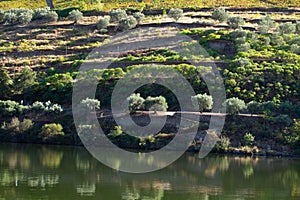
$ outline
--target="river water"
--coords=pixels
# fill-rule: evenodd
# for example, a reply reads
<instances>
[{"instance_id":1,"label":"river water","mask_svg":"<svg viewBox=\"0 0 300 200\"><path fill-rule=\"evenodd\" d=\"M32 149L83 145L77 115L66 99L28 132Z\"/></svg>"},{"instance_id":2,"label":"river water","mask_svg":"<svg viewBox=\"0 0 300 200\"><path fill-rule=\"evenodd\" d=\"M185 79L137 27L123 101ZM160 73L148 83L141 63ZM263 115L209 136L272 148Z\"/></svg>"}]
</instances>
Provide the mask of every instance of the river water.
<instances>
[{"instance_id":1,"label":"river water","mask_svg":"<svg viewBox=\"0 0 300 200\"><path fill-rule=\"evenodd\" d=\"M186 154L169 167L153 173L135 175L118 172L103 165L96 160L82 147L49 146L35 145L5 144L0 144L0 200L25 200L38 199L53 200L57 199L62 200L92 199L115 200L123 199L128 200L203 200L241 200L252 199L275 200L280 199L293 200L300 200L300 160L294 159L270 158L259 158L211 155L203 159L198 159L196 154Z\"/></svg>"}]
</instances>

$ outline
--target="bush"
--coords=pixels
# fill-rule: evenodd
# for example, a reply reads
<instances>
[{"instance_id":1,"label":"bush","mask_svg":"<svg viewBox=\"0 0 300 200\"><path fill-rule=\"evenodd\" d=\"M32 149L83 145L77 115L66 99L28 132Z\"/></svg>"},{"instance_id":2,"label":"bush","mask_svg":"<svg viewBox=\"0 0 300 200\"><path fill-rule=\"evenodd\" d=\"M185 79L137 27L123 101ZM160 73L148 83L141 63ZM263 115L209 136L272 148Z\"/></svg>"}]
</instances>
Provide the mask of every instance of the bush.
<instances>
[{"instance_id":1,"label":"bush","mask_svg":"<svg viewBox=\"0 0 300 200\"><path fill-rule=\"evenodd\" d=\"M83 17L83 13L78 10L72 10L69 14L67 18L70 20L74 21L74 23L76 23L82 19Z\"/></svg>"},{"instance_id":2,"label":"bush","mask_svg":"<svg viewBox=\"0 0 300 200\"><path fill-rule=\"evenodd\" d=\"M230 28L235 29L240 27L245 23L243 18L239 16L233 16L235 17L230 17L227 22Z\"/></svg>"},{"instance_id":3,"label":"bush","mask_svg":"<svg viewBox=\"0 0 300 200\"><path fill-rule=\"evenodd\" d=\"M126 18L127 18L127 15L125 10L121 9L115 9L111 11L110 14L110 18L111 22L119 22L121 19Z\"/></svg>"},{"instance_id":4,"label":"bush","mask_svg":"<svg viewBox=\"0 0 300 200\"><path fill-rule=\"evenodd\" d=\"M292 44L290 47L291 52L296 54L300 54L300 46L297 44Z\"/></svg>"},{"instance_id":5,"label":"bush","mask_svg":"<svg viewBox=\"0 0 300 200\"><path fill-rule=\"evenodd\" d=\"M293 122L291 118L287 115L280 114L280 115L274 118L275 123L280 126L282 127L286 127L292 125L292 121Z\"/></svg>"},{"instance_id":6,"label":"bush","mask_svg":"<svg viewBox=\"0 0 300 200\"><path fill-rule=\"evenodd\" d=\"M255 140L255 136L254 136L250 133L246 133L243 138L243 144L246 146L252 146L253 145Z\"/></svg>"},{"instance_id":7,"label":"bush","mask_svg":"<svg viewBox=\"0 0 300 200\"><path fill-rule=\"evenodd\" d=\"M282 34L288 34L295 33L296 29L296 28L295 24L294 24L290 22L285 22L287 23L281 23L278 28L278 31Z\"/></svg>"},{"instance_id":8,"label":"bush","mask_svg":"<svg viewBox=\"0 0 300 200\"><path fill-rule=\"evenodd\" d=\"M146 110L153 111L167 111L168 107L168 105L165 98L163 96L155 97L149 97L151 96L147 97L144 103L144 106Z\"/></svg>"},{"instance_id":9,"label":"bush","mask_svg":"<svg viewBox=\"0 0 300 200\"><path fill-rule=\"evenodd\" d=\"M239 44L237 47L237 51L240 52L248 52L251 48L251 47L249 43L245 43L243 44Z\"/></svg>"},{"instance_id":10,"label":"bush","mask_svg":"<svg viewBox=\"0 0 300 200\"><path fill-rule=\"evenodd\" d=\"M40 133L43 137L48 138L54 137L57 136L64 136L63 128L61 124L51 123L52 124L47 124L43 125L42 129Z\"/></svg>"},{"instance_id":11,"label":"bush","mask_svg":"<svg viewBox=\"0 0 300 200\"><path fill-rule=\"evenodd\" d=\"M5 13L4 10L0 9L0 23L4 22L3 21L4 13Z\"/></svg>"},{"instance_id":12,"label":"bush","mask_svg":"<svg viewBox=\"0 0 300 200\"><path fill-rule=\"evenodd\" d=\"M175 19L175 21L178 21L183 15L183 10L181 9L177 9L171 8L169 12L168 11L168 16L171 18Z\"/></svg>"},{"instance_id":13,"label":"bush","mask_svg":"<svg viewBox=\"0 0 300 200\"><path fill-rule=\"evenodd\" d=\"M127 30L135 28L137 24L137 20L132 16L130 16L125 18L124 18L119 21L119 25L122 31L123 30Z\"/></svg>"},{"instance_id":14,"label":"bush","mask_svg":"<svg viewBox=\"0 0 300 200\"><path fill-rule=\"evenodd\" d=\"M97 24L97 27L100 32L103 33L107 32L107 28L109 25L110 18L108 17L103 17L101 18L100 18Z\"/></svg>"},{"instance_id":15,"label":"bush","mask_svg":"<svg viewBox=\"0 0 300 200\"><path fill-rule=\"evenodd\" d=\"M108 135L110 137L115 138L123 134L122 128L119 126L115 126L113 131L112 129Z\"/></svg>"},{"instance_id":16,"label":"bush","mask_svg":"<svg viewBox=\"0 0 300 200\"><path fill-rule=\"evenodd\" d=\"M227 151L230 147L231 143L229 138L225 136L221 136L220 141L218 141L215 147L218 151Z\"/></svg>"},{"instance_id":17,"label":"bush","mask_svg":"<svg viewBox=\"0 0 300 200\"><path fill-rule=\"evenodd\" d=\"M281 37L279 32L273 32L271 36L271 44L274 45L281 46L284 42L283 38Z\"/></svg>"},{"instance_id":18,"label":"bush","mask_svg":"<svg viewBox=\"0 0 300 200\"><path fill-rule=\"evenodd\" d=\"M300 34L300 21L297 21L296 24L296 30L297 34Z\"/></svg>"},{"instance_id":19,"label":"bush","mask_svg":"<svg viewBox=\"0 0 300 200\"><path fill-rule=\"evenodd\" d=\"M31 109L35 112L40 112L45 114L49 114L54 113L58 114L62 112L63 112L63 110L61 106L60 105L51 103L51 101L43 102L41 102L37 101L32 104Z\"/></svg>"},{"instance_id":20,"label":"bush","mask_svg":"<svg viewBox=\"0 0 300 200\"><path fill-rule=\"evenodd\" d=\"M1 127L5 130L7 130L11 132L18 133L24 133L28 132L32 128L34 124L33 124L32 120L26 119L24 119L21 123L20 120L18 118L14 117L15 118L12 118L11 122L7 124L5 124Z\"/></svg>"},{"instance_id":21,"label":"bush","mask_svg":"<svg viewBox=\"0 0 300 200\"><path fill-rule=\"evenodd\" d=\"M23 107L17 102L9 100L5 101L0 101L0 113L1 117L9 117L18 115L22 113L23 111Z\"/></svg>"},{"instance_id":22,"label":"bush","mask_svg":"<svg viewBox=\"0 0 300 200\"><path fill-rule=\"evenodd\" d=\"M220 22L226 22L228 18L229 15L227 11L223 8L217 8L213 11L212 16L212 17L215 21L216 20Z\"/></svg>"},{"instance_id":23,"label":"bush","mask_svg":"<svg viewBox=\"0 0 300 200\"><path fill-rule=\"evenodd\" d=\"M128 96L127 100L129 104L129 111L132 113L136 112L137 110L141 110L145 107L144 106L145 99L141 97L139 93L135 94L132 94L129 98Z\"/></svg>"},{"instance_id":24,"label":"bush","mask_svg":"<svg viewBox=\"0 0 300 200\"><path fill-rule=\"evenodd\" d=\"M138 24L140 24L143 20L145 17L145 15L144 14L140 12L137 12L133 14L133 16L137 21Z\"/></svg>"},{"instance_id":25,"label":"bush","mask_svg":"<svg viewBox=\"0 0 300 200\"><path fill-rule=\"evenodd\" d=\"M87 99L82 100L80 104L81 108L87 110L85 109L92 111L97 110L95 109L100 109L100 104L101 104L99 100L95 99L85 98Z\"/></svg>"},{"instance_id":26,"label":"bush","mask_svg":"<svg viewBox=\"0 0 300 200\"><path fill-rule=\"evenodd\" d=\"M208 95L206 93L204 94L199 94L195 96L191 97L192 103L195 108L199 109L199 113L200 111L201 113L206 110L211 110L213 105L213 100L212 96Z\"/></svg>"},{"instance_id":27,"label":"bush","mask_svg":"<svg viewBox=\"0 0 300 200\"><path fill-rule=\"evenodd\" d=\"M3 21L6 24L12 25L17 24L26 24L30 23L33 17L33 11L28 9L24 9L14 8L16 9L11 9L4 12Z\"/></svg>"},{"instance_id":28,"label":"bush","mask_svg":"<svg viewBox=\"0 0 300 200\"><path fill-rule=\"evenodd\" d=\"M285 114L289 115L294 112L294 106L291 102L287 101L280 103L279 107L279 111L281 114Z\"/></svg>"},{"instance_id":29,"label":"bush","mask_svg":"<svg viewBox=\"0 0 300 200\"><path fill-rule=\"evenodd\" d=\"M49 7L45 8L39 8L34 10L34 13L33 20L42 20L52 22L54 22L58 20L58 15L55 11L51 11Z\"/></svg>"},{"instance_id":30,"label":"bush","mask_svg":"<svg viewBox=\"0 0 300 200\"><path fill-rule=\"evenodd\" d=\"M233 65L236 67L244 67L250 64L250 60L247 58L240 57L232 61Z\"/></svg>"},{"instance_id":31,"label":"bush","mask_svg":"<svg viewBox=\"0 0 300 200\"><path fill-rule=\"evenodd\" d=\"M252 101L247 104L247 109L250 113L251 114L262 114L263 110L261 103L254 101Z\"/></svg>"},{"instance_id":32,"label":"bush","mask_svg":"<svg viewBox=\"0 0 300 200\"><path fill-rule=\"evenodd\" d=\"M261 105L264 112L271 113L275 112L276 110L276 105L273 103L275 102L269 101L265 102L264 101Z\"/></svg>"},{"instance_id":33,"label":"bush","mask_svg":"<svg viewBox=\"0 0 300 200\"><path fill-rule=\"evenodd\" d=\"M235 30L230 33L231 38L235 40L237 38L246 38L247 36L247 31L246 31L241 28Z\"/></svg>"},{"instance_id":34,"label":"bush","mask_svg":"<svg viewBox=\"0 0 300 200\"><path fill-rule=\"evenodd\" d=\"M263 17L259 23L259 27L258 30L259 32L264 34L268 33L270 29L275 27L275 22L273 21L269 15L267 15L264 19Z\"/></svg>"},{"instance_id":35,"label":"bush","mask_svg":"<svg viewBox=\"0 0 300 200\"><path fill-rule=\"evenodd\" d=\"M227 113L229 113L231 115L237 114L241 111L245 109L246 109L246 105L244 101L239 99L235 97L228 99L222 104L225 106L226 106Z\"/></svg>"}]
</instances>

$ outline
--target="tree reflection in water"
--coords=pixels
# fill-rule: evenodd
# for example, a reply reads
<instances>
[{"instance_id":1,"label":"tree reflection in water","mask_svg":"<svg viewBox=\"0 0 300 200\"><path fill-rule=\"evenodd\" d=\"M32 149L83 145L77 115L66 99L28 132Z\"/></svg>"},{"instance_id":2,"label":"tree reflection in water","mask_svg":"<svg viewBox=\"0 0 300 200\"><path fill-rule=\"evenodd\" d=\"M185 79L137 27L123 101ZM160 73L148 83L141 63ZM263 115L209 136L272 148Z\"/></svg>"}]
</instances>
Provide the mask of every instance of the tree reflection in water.
<instances>
[{"instance_id":1,"label":"tree reflection in water","mask_svg":"<svg viewBox=\"0 0 300 200\"><path fill-rule=\"evenodd\" d=\"M241 157L233 156L220 156L212 155L201 160L195 154L186 154L174 164L162 170L153 173L132 175L112 170L96 161L84 148L78 147L47 146L33 145L15 145L1 144L0 149L0 199L122 199L126 200L133 199L153 200L170 199L180 200L185 199L294 199L300 199L300 184L299 180L300 160L294 159ZM121 161L115 160L115 166L122 165ZM112 152L102 152L109 156ZM137 160L143 157L137 155ZM153 158L150 163L156 162Z\"/></svg>"}]
</instances>

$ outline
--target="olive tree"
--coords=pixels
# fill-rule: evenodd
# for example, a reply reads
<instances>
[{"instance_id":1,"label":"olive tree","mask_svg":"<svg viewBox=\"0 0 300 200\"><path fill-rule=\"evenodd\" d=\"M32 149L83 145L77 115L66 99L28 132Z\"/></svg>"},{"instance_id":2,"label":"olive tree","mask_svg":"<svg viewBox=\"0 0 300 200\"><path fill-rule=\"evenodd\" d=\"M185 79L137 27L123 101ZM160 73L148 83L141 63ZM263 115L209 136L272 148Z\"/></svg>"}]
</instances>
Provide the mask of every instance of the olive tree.
<instances>
[{"instance_id":1,"label":"olive tree","mask_svg":"<svg viewBox=\"0 0 300 200\"><path fill-rule=\"evenodd\" d=\"M133 16L137 21L138 24L140 24L143 20L145 17L145 15L144 14L140 12L137 12L133 14Z\"/></svg>"},{"instance_id":2,"label":"olive tree","mask_svg":"<svg viewBox=\"0 0 300 200\"><path fill-rule=\"evenodd\" d=\"M124 18L119 21L119 26L121 30L127 30L135 28L137 24L137 20L132 16L127 16L129 17Z\"/></svg>"},{"instance_id":3,"label":"olive tree","mask_svg":"<svg viewBox=\"0 0 300 200\"><path fill-rule=\"evenodd\" d=\"M212 17L215 21L216 20L220 22L226 22L228 18L229 15L227 11L223 8L217 8L213 11L212 16Z\"/></svg>"},{"instance_id":4,"label":"olive tree","mask_svg":"<svg viewBox=\"0 0 300 200\"><path fill-rule=\"evenodd\" d=\"M110 14L110 18L111 22L119 22L121 19L126 18L127 18L127 14L125 10L121 9L113 9L115 10L111 10Z\"/></svg>"},{"instance_id":5,"label":"olive tree","mask_svg":"<svg viewBox=\"0 0 300 200\"><path fill-rule=\"evenodd\" d=\"M282 34L288 34L295 33L296 29L295 23L294 25L292 22L287 22L285 23L281 23L278 28L278 31Z\"/></svg>"},{"instance_id":6,"label":"olive tree","mask_svg":"<svg viewBox=\"0 0 300 200\"><path fill-rule=\"evenodd\" d=\"M17 8L13 8L15 9L11 9L4 12L3 18L3 22L6 24L12 25L17 24L26 24L30 23L33 17L33 11L29 9Z\"/></svg>"},{"instance_id":7,"label":"olive tree","mask_svg":"<svg viewBox=\"0 0 300 200\"><path fill-rule=\"evenodd\" d=\"M136 112L138 110L142 110L144 108L144 104L145 100L143 97L141 97L139 93L135 94L135 93L133 94L127 98L127 100L129 104L129 111L132 113Z\"/></svg>"},{"instance_id":8,"label":"olive tree","mask_svg":"<svg viewBox=\"0 0 300 200\"><path fill-rule=\"evenodd\" d=\"M145 109L151 111L167 111L168 107L168 105L165 98L162 96L157 97L153 97L149 96L150 97L147 97L144 103Z\"/></svg>"},{"instance_id":9,"label":"olive tree","mask_svg":"<svg viewBox=\"0 0 300 200\"><path fill-rule=\"evenodd\" d=\"M243 18L239 16L232 16L234 17L229 17L228 21L227 22L227 23L231 29L235 29L241 27L245 22Z\"/></svg>"},{"instance_id":10,"label":"olive tree","mask_svg":"<svg viewBox=\"0 0 300 200\"><path fill-rule=\"evenodd\" d=\"M69 14L67 18L70 20L74 21L74 23L78 23L78 21L80 21L83 17L83 13L81 12L77 9L78 10L72 10Z\"/></svg>"},{"instance_id":11,"label":"olive tree","mask_svg":"<svg viewBox=\"0 0 300 200\"><path fill-rule=\"evenodd\" d=\"M97 24L97 27L100 32L103 33L107 32L107 28L109 25L110 17L104 17L100 18Z\"/></svg>"},{"instance_id":12,"label":"olive tree","mask_svg":"<svg viewBox=\"0 0 300 200\"><path fill-rule=\"evenodd\" d=\"M177 9L171 8L169 12L168 11L168 16L174 19L176 20L174 21L178 21L183 15L183 10L181 9Z\"/></svg>"},{"instance_id":13,"label":"olive tree","mask_svg":"<svg viewBox=\"0 0 300 200\"><path fill-rule=\"evenodd\" d=\"M233 115L237 114L241 111L247 108L245 103L244 101L239 99L235 97L228 99L223 103L223 106L226 106L227 113L231 115Z\"/></svg>"},{"instance_id":14,"label":"olive tree","mask_svg":"<svg viewBox=\"0 0 300 200\"><path fill-rule=\"evenodd\" d=\"M195 96L193 96L191 97L192 103L194 107L199 109L199 113L200 111L201 113L206 110L211 110L213 105L213 100L212 96L206 94L206 93L204 94L199 94Z\"/></svg>"},{"instance_id":15,"label":"olive tree","mask_svg":"<svg viewBox=\"0 0 300 200\"><path fill-rule=\"evenodd\" d=\"M267 16L261 19L259 23L258 31L261 33L265 34L269 32L269 30L275 27L275 23L268 14Z\"/></svg>"},{"instance_id":16,"label":"olive tree","mask_svg":"<svg viewBox=\"0 0 300 200\"><path fill-rule=\"evenodd\" d=\"M34 10L33 20L40 20L52 22L53 21L57 21L58 19L58 15L55 11L51 11L49 7L45 8L38 8Z\"/></svg>"}]
</instances>

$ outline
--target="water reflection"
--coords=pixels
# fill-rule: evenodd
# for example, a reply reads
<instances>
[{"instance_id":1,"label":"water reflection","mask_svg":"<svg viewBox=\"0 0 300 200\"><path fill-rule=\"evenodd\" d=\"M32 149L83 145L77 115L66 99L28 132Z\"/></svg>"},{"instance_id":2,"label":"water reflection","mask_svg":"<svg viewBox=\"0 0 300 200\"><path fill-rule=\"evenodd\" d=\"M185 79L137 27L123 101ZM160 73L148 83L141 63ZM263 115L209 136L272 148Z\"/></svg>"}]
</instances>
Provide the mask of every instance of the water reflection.
<instances>
[{"instance_id":1,"label":"water reflection","mask_svg":"<svg viewBox=\"0 0 300 200\"><path fill-rule=\"evenodd\" d=\"M173 199L177 200L186 199L266 199L300 199L300 182L299 178L300 168L300 160L222 156L211 156L202 160L198 159L197 155L187 154L175 163L167 168L157 172L148 174L133 175L117 172L102 165L90 156L84 148L73 147L27 145L15 145L1 144L0 149L0 199L120 199L129 200L133 199L152 200ZM117 160L115 165L122 165ZM111 152L103 152L109 156ZM153 159L147 162L154 162Z\"/></svg>"}]
</instances>

